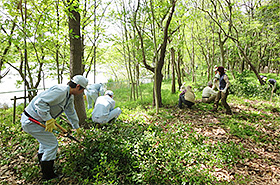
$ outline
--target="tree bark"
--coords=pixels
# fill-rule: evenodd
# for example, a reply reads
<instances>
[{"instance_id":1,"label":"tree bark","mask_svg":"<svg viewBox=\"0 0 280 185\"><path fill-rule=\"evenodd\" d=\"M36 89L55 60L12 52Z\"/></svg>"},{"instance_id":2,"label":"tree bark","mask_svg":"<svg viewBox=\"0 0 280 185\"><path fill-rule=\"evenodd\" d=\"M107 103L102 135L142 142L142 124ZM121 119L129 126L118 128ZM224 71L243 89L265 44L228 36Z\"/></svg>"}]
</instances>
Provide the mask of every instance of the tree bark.
<instances>
[{"instance_id":1,"label":"tree bark","mask_svg":"<svg viewBox=\"0 0 280 185\"><path fill-rule=\"evenodd\" d=\"M156 113L159 113L159 109L162 105L161 88L163 75L162 74L162 69L164 64L164 60L166 51L168 36L168 29L172 19L173 14L175 10L176 0L173 0L172 3L171 11L165 25L164 29L164 33L163 42L161 46L160 52L159 61L156 62L155 73L155 78L154 84L156 109Z\"/></svg>"},{"instance_id":2,"label":"tree bark","mask_svg":"<svg viewBox=\"0 0 280 185\"><path fill-rule=\"evenodd\" d=\"M69 21L68 23L69 27L70 47L70 76L71 78L76 75L81 75L83 74L82 65L82 45L80 29L80 15L78 11L78 7L75 7L72 3L72 1L68 0L69 14ZM85 120L87 116L86 115L85 105L83 97L83 93L79 95L75 95L74 104L75 102L75 108L79 119L79 123L82 127L86 126Z\"/></svg>"},{"instance_id":3,"label":"tree bark","mask_svg":"<svg viewBox=\"0 0 280 185\"><path fill-rule=\"evenodd\" d=\"M178 87L180 88L183 82L181 81L183 81L181 71L181 66L182 58L181 51L178 52L177 65L175 62L175 65L177 76Z\"/></svg>"},{"instance_id":4,"label":"tree bark","mask_svg":"<svg viewBox=\"0 0 280 185\"><path fill-rule=\"evenodd\" d=\"M173 95L176 91L175 83L176 79L175 72L175 52L174 48L171 48L171 59L172 73L172 81L171 92Z\"/></svg>"},{"instance_id":5,"label":"tree bark","mask_svg":"<svg viewBox=\"0 0 280 185\"><path fill-rule=\"evenodd\" d=\"M56 40L57 39L55 55L56 55L55 59L56 63L57 73L58 84L61 84L62 82L62 73L60 76L60 71L59 66L60 68L59 59L59 34L60 24L59 9L59 1L57 1L56 4L57 21L57 36Z\"/></svg>"}]
</instances>

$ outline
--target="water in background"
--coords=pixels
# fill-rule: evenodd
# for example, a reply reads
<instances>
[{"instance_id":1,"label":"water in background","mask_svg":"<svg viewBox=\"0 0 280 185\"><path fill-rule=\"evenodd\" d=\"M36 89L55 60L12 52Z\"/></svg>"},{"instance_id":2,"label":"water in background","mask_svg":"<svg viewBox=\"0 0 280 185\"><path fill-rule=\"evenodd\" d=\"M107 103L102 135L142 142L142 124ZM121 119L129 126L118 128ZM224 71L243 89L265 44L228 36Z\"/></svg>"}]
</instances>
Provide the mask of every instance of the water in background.
<instances>
[{"instance_id":1,"label":"water in background","mask_svg":"<svg viewBox=\"0 0 280 185\"><path fill-rule=\"evenodd\" d=\"M14 96L19 97L24 97L24 85L19 86L21 87L16 87L16 84L17 80L22 80L18 73L15 69L11 68L9 72L5 77L1 79L0 84L0 108L3 107L12 107L13 105L13 100ZM43 79L42 79L38 88L38 93L42 92L45 89L43 88L47 89L51 87L52 86L57 84L57 79L55 78L46 78L46 76L43 82ZM109 78L104 76L106 74L102 71L97 71L96 82L97 83L107 83L107 82ZM88 78L89 80L89 84L93 84L94 80L93 74L89 74ZM69 80L69 76L65 76L64 75L62 84L66 85ZM24 99L19 99L16 101L18 105L24 102Z\"/></svg>"}]
</instances>

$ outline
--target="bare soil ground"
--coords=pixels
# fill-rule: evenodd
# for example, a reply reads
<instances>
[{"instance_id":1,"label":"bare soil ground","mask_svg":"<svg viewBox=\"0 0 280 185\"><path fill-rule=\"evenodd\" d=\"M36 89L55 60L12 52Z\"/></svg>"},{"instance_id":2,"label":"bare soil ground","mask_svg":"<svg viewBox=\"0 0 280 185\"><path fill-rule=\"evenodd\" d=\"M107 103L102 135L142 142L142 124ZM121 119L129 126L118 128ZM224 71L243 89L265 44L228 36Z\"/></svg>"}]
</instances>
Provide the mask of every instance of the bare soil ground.
<instances>
[{"instance_id":1,"label":"bare soil ground","mask_svg":"<svg viewBox=\"0 0 280 185\"><path fill-rule=\"evenodd\" d=\"M191 123L194 130L203 135L211 138L210 140L214 145L217 141L221 141L225 143L233 142L239 144L241 143L247 151L256 157L242 161L238 161L231 169L215 169L216 173L214 175L222 180L231 181L231 180L235 174L243 176L249 180L251 185L261 185L259 184L268 185L280 185L280 156L279 152L280 132L279 126L280 108L273 105L268 108L266 107L260 108L262 101L258 101L244 100L247 106L243 105L229 104L233 112L233 115L226 115L222 106L214 113L210 111L202 111L201 108L195 108L190 109L186 108L182 109L173 109L172 114L179 120ZM223 123L226 119L233 119L237 121L246 123L246 120L253 124L256 129L262 133L262 137L271 142L256 142L251 139L239 137L231 134L230 129L226 127ZM262 113L258 116L254 116L253 112Z\"/></svg>"}]
</instances>

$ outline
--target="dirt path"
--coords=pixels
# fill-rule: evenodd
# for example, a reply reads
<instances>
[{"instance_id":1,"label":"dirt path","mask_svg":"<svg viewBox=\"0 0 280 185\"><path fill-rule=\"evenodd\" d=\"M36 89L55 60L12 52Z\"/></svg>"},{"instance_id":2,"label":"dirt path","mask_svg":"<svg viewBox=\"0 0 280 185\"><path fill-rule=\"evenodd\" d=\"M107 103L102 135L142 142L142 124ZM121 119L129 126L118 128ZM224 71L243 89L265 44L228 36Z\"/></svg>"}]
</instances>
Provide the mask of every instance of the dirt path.
<instances>
[{"instance_id":1,"label":"dirt path","mask_svg":"<svg viewBox=\"0 0 280 185\"><path fill-rule=\"evenodd\" d=\"M171 109L174 116L179 120L191 123L195 131L210 138L210 141L214 142L221 141L225 143L233 142L238 144L242 144L246 150L256 157L242 161L238 161L235 166L227 170L217 169L215 176L225 180L229 180L233 178L233 175L241 175L250 180L250 185L268 184L275 185L280 185L280 156L279 152L280 132L279 126L280 108L271 106L267 111L268 107L263 106L263 109L258 108L261 103L260 101L243 100L247 105L236 105L230 104L234 115L226 115L224 110L222 108L215 113L208 111L203 110L200 108L195 107L192 109L183 108L185 109ZM262 136L266 142L256 142L251 139L239 137L231 134L229 129L222 123L229 119L234 119L239 122L247 122L252 123L255 128L262 133ZM254 116L256 111L261 114L258 116Z\"/></svg>"}]
</instances>

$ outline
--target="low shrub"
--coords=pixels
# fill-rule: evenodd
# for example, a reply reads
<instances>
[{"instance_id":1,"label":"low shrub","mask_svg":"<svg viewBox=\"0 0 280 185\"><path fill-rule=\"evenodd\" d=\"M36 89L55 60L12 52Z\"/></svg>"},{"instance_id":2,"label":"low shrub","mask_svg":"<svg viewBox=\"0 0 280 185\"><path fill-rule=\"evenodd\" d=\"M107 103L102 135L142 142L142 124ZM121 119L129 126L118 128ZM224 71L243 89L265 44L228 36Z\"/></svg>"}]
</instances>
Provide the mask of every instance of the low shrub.
<instances>
[{"instance_id":1,"label":"low shrub","mask_svg":"<svg viewBox=\"0 0 280 185\"><path fill-rule=\"evenodd\" d=\"M248 71L244 71L244 72L240 74L236 74L236 79L232 81L230 88L230 93L235 95L236 96L242 96L247 98L256 97L262 97L262 99L269 100L271 95L271 88L270 86L266 84L264 85L260 85L256 79L254 80L253 81L251 77L250 79L250 75L252 75L252 73Z\"/></svg>"}]
</instances>

